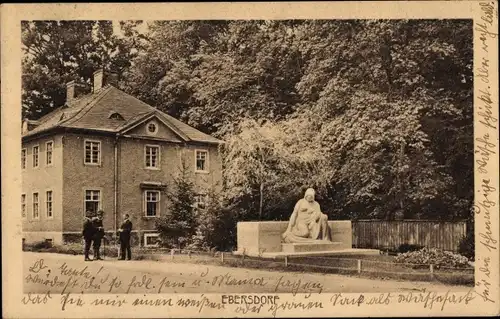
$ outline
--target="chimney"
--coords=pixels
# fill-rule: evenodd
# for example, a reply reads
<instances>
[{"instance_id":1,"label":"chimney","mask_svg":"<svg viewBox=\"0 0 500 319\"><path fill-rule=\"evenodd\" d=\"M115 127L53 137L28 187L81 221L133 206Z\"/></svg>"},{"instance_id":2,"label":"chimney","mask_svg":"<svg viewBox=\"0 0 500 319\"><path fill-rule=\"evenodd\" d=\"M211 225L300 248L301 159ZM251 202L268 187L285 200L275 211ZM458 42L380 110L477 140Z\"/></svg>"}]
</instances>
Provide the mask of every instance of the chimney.
<instances>
[{"instance_id":1,"label":"chimney","mask_svg":"<svg viewBox=\"0 0 500 319\"><path fill-rule=\"evenodd\" d=\"M96 92L103 87L103 76L104 74L103 69L99 69L93 73L94 80L93 83L93 92Z\"/></svg>"},{"instance_id":2,"label":"chimney","mask_svg":"<svg viewBox=\"0 0 500 319\"><path fill-rule=\"evenodd\" d=\"M118 74L115 72L110 71L110 72L107 73L105 77L105 84L107 85L111 85L117 87L118 87Z\"/></svg>"},{"instance_id":3,"label":"chimney","mask_svg":"<svg viewBox=\"0 0 500 319\"><path fill-rule=\"evenodd\" d=\"M76 84L75 81L71 81L66 84L66 102L68 102L74 99L75 97L75 88Z\"/></svg>"}]
</instances>

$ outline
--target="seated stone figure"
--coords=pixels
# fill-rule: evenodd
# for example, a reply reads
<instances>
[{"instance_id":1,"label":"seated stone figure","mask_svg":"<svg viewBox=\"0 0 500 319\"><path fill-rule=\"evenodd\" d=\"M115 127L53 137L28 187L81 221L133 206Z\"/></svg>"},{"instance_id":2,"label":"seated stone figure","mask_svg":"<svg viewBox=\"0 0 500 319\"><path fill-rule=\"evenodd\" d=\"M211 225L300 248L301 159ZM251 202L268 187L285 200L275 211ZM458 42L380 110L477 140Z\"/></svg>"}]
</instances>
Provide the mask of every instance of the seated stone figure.
<instances>
[{"instance_id":1,"label":"seated stone figure","mask_svg":"<svg viewBox=\"0 0 500 319\"><path fill-rule=\"evenodd\" d=\"M304 198L299 200L296 204L288 225L287 229L283 235L283 239L285 243L302 243L313 242L318 240L331 241L331 236L330 229L328 225L328 217L321 212L320 205L314 200L315 193L314 189L310 188L305 192Z\"/></svg>"}]
</instances>

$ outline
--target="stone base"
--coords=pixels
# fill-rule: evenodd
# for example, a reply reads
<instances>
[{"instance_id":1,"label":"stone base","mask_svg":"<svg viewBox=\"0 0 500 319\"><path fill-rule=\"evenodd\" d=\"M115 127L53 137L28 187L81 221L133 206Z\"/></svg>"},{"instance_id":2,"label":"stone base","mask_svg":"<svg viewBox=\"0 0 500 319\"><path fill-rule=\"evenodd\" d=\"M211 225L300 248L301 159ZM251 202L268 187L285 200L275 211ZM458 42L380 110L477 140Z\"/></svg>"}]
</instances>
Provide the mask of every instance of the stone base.
<instances>
[{"instance_id":1,"label":"stone base","mask_svg":"<svg viewBox=\"0 0 500 319\"><path fill-rule=\"evenodd\" d=\"M237 251L249 256L259 256L265 253L281 253L283 248L282 243L282 235L286 230L288 226L288 221L271 221L267 222L238 222L237 227L237 243L238 247ZM329 221L328 224L330 228L332 236L333 246L320 248L324 252L324 248L337 250L344 249L352 249L352 230L351 221ZM293 248L286 248L289 253L310 251L311 247L292 246Z\"/></svg>"},{"instance_id":2,"label":"stone base","mask_svg":"<svg viewBox=\"0 0 500 319\"><path fill-rule=\"evenodd\" d=\"M305 252L324 251L330 251L342 249L342 243L338 242L320 241L309 243L291 243L281 244L282 248L281 251L287 253Z\"/></svg>"},{"instance_id":3,"label":"stone base","mask_svg":"<svg viewBox=\"0 0 500 319\"><path fill-rule=\"evenodd\" d=\"M286 257L311 257L318 256L316 257L327 256L334 256L357 255L379 255L381 251L374 249L354 249L343 249L328 251L320 251L298 252L264 252L259 255L258 253L245 253L245 256L254 257L258 257L266 259L280 259ZM233 255L241 256L244 253L241 251L234 251Z\"/></svg>"}]
</instances>

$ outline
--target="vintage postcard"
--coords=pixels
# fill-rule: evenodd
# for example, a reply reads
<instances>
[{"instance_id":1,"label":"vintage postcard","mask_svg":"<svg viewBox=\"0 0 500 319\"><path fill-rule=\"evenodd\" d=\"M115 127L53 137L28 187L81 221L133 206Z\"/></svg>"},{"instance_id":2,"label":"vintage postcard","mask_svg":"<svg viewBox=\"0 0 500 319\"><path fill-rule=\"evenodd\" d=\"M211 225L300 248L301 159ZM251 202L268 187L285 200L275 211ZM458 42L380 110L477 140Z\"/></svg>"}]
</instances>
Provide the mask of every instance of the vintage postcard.
<instances>
[{"instance_id":1,"label":"vintage postcard","mask_svg":"<svg viewBox=\"0 0 500 319\"><path fill-rule=\"evenodd\" d=\"M345 1L341 2L52 4L7 4L1 6L2 281L4 318L170 318L426 316L498 315L500 311L499 248L498 3L493 1Z\"/></svg>"}]
</instances>

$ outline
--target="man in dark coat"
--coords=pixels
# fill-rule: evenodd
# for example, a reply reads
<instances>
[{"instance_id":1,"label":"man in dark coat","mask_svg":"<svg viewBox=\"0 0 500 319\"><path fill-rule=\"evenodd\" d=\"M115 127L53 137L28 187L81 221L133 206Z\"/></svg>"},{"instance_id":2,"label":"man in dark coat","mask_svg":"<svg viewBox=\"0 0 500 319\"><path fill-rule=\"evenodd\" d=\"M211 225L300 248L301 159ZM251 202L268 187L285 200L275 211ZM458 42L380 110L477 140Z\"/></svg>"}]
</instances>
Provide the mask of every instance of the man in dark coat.
<instances>
[{"instance_id":1,"label":"man in dark coat","mask_svg":"<svg viewBox=\"0 0 500 319\"><path fill-rule=\"evenodd\" d=\"M131 261L131 251L130 240L132 227L132 223L129 219L129 215L125 214L124 216L124 220L120 227L119 231L118 229L119 234L120 246L120 260L125 260L126 258Z\"/></svg>"},{"instance_id":2,"label":"man in dark coat","mask_svg":"<svg viewBox=\"0 0 500 319\"><path fill-rule=\"evenodd\" d=\"M93 239L94 243L93 247L94 253L94 260L103 260L100 256L100 251L101 243L105 233L104 231L103 222L103 216L104 212L100 209L97 213L97 218L94 219L93 224L95 229L95 233Z\"/></svg>"},{"instance_id":3,"label":"man in dark coat","mask_svg":"<svg viewBox=\"0 0 500 319\"><path fill-rule=\"evenodd\" d=\"M84 245L84 249L85 261L91 261L93 260L89 258L89 253L93 238L95 234L95 230L94 225L92 220L93 214L87 210L86 214L82 233L84 240L85 244Z\"/></svg>"}]
</instances>

